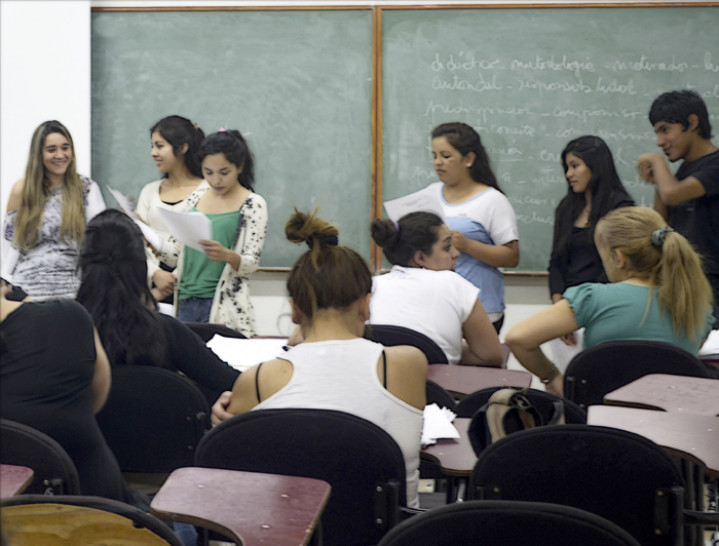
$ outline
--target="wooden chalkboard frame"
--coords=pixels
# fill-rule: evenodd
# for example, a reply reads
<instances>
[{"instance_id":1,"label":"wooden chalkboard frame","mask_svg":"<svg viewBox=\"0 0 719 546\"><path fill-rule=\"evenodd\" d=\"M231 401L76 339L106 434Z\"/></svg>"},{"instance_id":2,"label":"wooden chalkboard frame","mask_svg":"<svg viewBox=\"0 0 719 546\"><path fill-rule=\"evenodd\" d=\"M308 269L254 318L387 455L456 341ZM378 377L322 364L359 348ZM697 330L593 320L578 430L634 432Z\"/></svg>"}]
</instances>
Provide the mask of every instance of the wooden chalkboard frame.
<instances>
[{"instance_id":1,"label":"wooden chalkboard frame","mask_svg":"<svg viewBox=\"0 0 719 546\"><path fill-rule=\"evenodd\" d=\"M383 84L382 77L383 13L400 10L446 10L519 9L523 10L549 8L558 9L599 8L674 7L719 7L719 1L675 2L602 2L580 3L576 2L523 4L504 2L476 4L456 4L410 5L398 4L376 5L372 4L360 5L336 5L276 6L162 6L140 7L136 6L92 7L90 12L150 12L193 11L277 11L344 10L372 10L372 37L371 66L372 76L371 105L371 133L372 137L370 166L371 178L371 219L382 217L382 175L382 129L383 115L382 88ZM382 251L372 240L370 254L370 265L374 271L382 268ZM505 271L504 276L523 277L546 277L548 273L537 271ZM262 267L262 271L289 271L290 267Z\"/></svg>"}]
</instances>

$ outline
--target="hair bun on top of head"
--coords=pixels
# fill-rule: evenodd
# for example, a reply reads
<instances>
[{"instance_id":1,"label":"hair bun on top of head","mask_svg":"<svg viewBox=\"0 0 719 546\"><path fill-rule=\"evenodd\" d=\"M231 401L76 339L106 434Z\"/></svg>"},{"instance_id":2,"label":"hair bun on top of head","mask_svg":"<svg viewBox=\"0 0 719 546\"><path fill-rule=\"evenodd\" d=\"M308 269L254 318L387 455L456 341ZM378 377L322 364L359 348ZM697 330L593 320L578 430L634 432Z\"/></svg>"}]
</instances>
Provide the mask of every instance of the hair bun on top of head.
<instances>
[{"instance_id":1,"label":"hair bun on top of head","mask_svg":"<svg viewBox=\"0 0 719 546\"><path fill-rule=\"evenodd\" d=\"M310 249L312 249L315 241L319 241L323 246L338 246L339 241L337 235L326 235L322 236L310 236L304 240L305 242Z\"/></svg>"},{"instance_id":2,"label":"hair bun on top of head","mask_svg":"<svg viewBox=\"0 0 719 546\"><path fill-rule=\"evenodd\" d=\"M338 230L336 226L320 218L316 218L317 208L310 214L299 211L295 208L295 212L288 220L285 227L285 233L288 240L298 244L304 241L311 250L314 246L315 241L319 241L321 246L338 246Z\"/></svg>"}]
</instances>

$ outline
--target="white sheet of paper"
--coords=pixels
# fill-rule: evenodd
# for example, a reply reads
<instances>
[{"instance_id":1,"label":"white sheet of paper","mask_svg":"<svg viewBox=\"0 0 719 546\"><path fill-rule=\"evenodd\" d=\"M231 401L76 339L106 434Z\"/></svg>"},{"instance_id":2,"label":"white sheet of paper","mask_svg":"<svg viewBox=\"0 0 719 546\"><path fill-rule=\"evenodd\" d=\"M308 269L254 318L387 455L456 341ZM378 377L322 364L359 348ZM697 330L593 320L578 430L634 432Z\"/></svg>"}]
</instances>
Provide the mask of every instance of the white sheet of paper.
<instances>
[{"instance_id":1,"label":"white sheet of paper","mask_svg":"<svg viewBox=\"0 0 719 546\"><path fill-rule=\"evenodd\" d=\"M424 446L435 444L437 439L444 438L459 438L460 434L451 422L456 416L452 411L446 408L441 408L435 403L425 406L423 414L424 417L421 444Z\"/></svg>"},{"instance_id":2,"label":"white sheet of paper","mask_svg":"<svg viewBox=\"0 0 719 546\"><path fill-rule=\"evenodd\" d=\"M446 222L440 200L433 193L422 190L393 200L384 202L385 209L390 219L396 222L405 215L411 212L423 211L435 213Z\"/></svg>"},{"instance_id":3,"label":"white sheet of paper","mask_svg":"<svg viewBox=\"0 0 719 546\"><path fill-rule=\"evenodd\" d=\"M121 208L138 226L141 230L145 239L155 248L158 249L163 245L161 239L153 229L149 226L134 216L132 203L129 198L120 192L108 186L107 187L111 194L117 201Z\"/></svg>"},{"instance_id":4,"label":"white sheet of paper","mask_svg":"<svg viewBox=\"0 0 719 546\"><path fill-rule=\"evenodd\" d=\"M108 189L111 194L116 200L124 213L131 215L133 211L133 207L132 203L128 197L123 194L119 191L107 186Z\"/></svg>"},{"instance_id":5,"label":"white sheet of paper","mask_svg":"<svg viewBox=\"0 0 719 546\"><path fill-rule=\"evenodd\" d=\"M190 247L201 252L204 252L203 246L199 244L199 240L212 240L212 232L211 223L208 217L202 213L197 211L187 212L180 212L164 209L159 209L168 230L182 244Z\"/></svg>"},{"instance_id":6,"label":"white sheet of paper","mask_svg":"<svg viewBox=\"0 0 719 546\"><path fill-rule=\"evenodd\" d=\"M560 338L556 338L547 342L552 351L553 359L552 359L557 368L564 374L572 358L582 350L583 346L583 340L584 328L580 328L574 332L574 337L577 344L573 346L566 345Z\"/></svg>"},{"instance_id":7,"label":"white sheet of paper","mask_svg":"<svg viewBox=\"0 0 719 546\"><path fill-rule=\"evenodd\" d=\"M719 330L712 330L709 334L703 346L698 350L698 355L715 355L719 354Z\"/></svg>"},{"instance_id":8,"label":"white sheet of paper","mask_svg":"<svg viewBox=\"0 0 719 546\"><path fill-rule=\"evenodd\" d=\"M248 339L228 338L216 334L207 342L207 346L219 357L224 360L231 366L236 369L243 372L253 366L265 361L274 359L283 353L283 348L287 343L287 339Z\"/></svg>"}]
</instances>

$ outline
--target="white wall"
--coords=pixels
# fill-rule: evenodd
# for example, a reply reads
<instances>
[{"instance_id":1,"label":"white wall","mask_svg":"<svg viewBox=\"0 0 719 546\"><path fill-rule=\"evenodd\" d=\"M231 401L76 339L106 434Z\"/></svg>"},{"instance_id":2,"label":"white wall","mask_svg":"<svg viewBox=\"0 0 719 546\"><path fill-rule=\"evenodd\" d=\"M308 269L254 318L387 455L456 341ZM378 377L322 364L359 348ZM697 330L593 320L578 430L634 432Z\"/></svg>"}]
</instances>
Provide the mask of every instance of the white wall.
<instances>
[{"instance_id":1,"label":"white wall","mask_svg":"<svg viewBox=\"0 0 719 546\"><path fill-rule=\"evenodd\" d=\"M43 1L1 0L0 5L0 55L0 120L0 186L3 218L10 189L13 183L24 176L32 133L39 124L49 119L57 119L68 127L75 143L78 171L84 174L90 174L91 111L90 68L90 2L85 0L71 1Z\"/></svg>"}]
</instances>

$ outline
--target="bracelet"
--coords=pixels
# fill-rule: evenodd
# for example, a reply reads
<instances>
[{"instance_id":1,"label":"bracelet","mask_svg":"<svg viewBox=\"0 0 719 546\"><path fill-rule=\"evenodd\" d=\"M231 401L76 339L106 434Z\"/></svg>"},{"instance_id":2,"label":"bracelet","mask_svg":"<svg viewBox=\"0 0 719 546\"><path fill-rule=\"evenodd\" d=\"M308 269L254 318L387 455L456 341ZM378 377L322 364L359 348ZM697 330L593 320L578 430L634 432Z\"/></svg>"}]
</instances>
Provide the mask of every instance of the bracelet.
<instances>
[{"instance_id":1,"label":"bracelet","mask_svg":"<svg viewBox=\"0 0 719 546\"><path fill-rule=\"evenodd\" d=\"M544 379L540 379L541 383L546 384L550 383L560 372L558 368L552 362L552 367L550 372L548 376Z\"/></svg>"}]
</instances>

